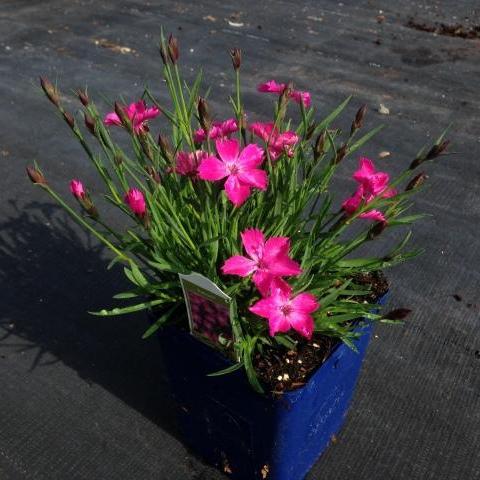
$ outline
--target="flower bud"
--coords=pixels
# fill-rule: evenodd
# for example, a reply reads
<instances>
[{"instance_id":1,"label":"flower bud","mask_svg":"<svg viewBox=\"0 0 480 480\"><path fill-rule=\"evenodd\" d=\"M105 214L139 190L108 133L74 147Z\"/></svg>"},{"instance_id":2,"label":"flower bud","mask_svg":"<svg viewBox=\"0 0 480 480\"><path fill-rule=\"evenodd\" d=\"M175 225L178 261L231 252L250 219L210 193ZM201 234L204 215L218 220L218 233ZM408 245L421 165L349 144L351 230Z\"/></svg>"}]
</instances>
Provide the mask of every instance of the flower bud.
<instances>
[{"instance_id":1,"label":"flower bud","mask_svg":"<svg viewBox=\"0 0 480 480\"><path fill-rule=\"evenodd\" d=\"M71 129L74 129L75 125L75 122L73 117L69 112L65 111L63 111L63 117L64 119Z\"/></svg>"},{"instance_id":2,"label":"flower bud","mask_svg":"<svg viewBox=\"0 0 480 480\"><path fill-rule=\"evenodd\" d=\"M59 107L60 101L58 91L54 86L47 78L41 77L40 76L40 81L41 87L43 90L48 99L57 107Z\"/></svg>"},{"instance_id":3,"label":"flower bud","mask_svg":"<svg viewBox=\"0 0 480 480\"><path fill-rule=\"evenodd\" d=\"M428 151L426 155L422 155L414 159L410 165L408 169L412 170L416 168L424 162L428 160L432 160L436 158L442 154L446 149L450 143L450 140L445 140L440 143L432 146L430 150Z\"/></svg>"},{"instance_id":4,"label":"flower bud","mask_svg":"<svg viewBox=\"0 0 480 480\"><path fill-rule=\"evenodd\" d=\"M93 118L86 112L84 114L84 120L86 128L90 131L91 134L95 136L95 122Z\"/></svg>"},{"instance_id":5,"label":"flower bud","mask_svg":"<svg viewBox=\"0 0 480 480\"><path fill-rule=\"evenodd\" d=\"M138 189L134 188L130 188L125 196L125 201L135 215L142 217L145 215L146 209L146 204L144 196L142 192Z\"/></svg>"},{"instance_id":6,"label":"flower bud","mask_svg":"<svg viewBox=\"0 0 480 480\"><path fill-rule=\"evenodd\" d=\"M89 102L89 98L86 92L87 91L78 90L77 93L77 95L79 99L83 106L88 106Z\"/></svg>"},{"instance_id":7,"label":"flower bud","mask_svg":"<svg viewBox=\"0 0 480 480\"><path fill-rule=\"evenodd\" d=\"M132 125L132 124L126 112L126 107L119 102L116 101L114 105L114 109L122 124L129 132L133 132Z\"/></svg>"},{"instance_id":8,"label":"flower bud","mask_svg":"<svg viewBox=\"0 0 480 480\"><path fill-rule=\"evenodd\" d=\"M69 185L70 186L70 190L73 196L78 200L83 199L86 197L86 193L82 182L81 181L76 179L72 179Z\"/></svg>"},{"instance_id":9,"label":"flower bud","mask_svg":"<svg viewBox=\"0 0 480 480\"><path fill-rule=\"evenodd\" d=\"M168 55L164 45L162 43L159 48L160 56L161 54L162 61L165 66L168 64Z\"/></svg>"},{"instance_id":10,"label":"flower bud","mask_svg":"<svg viewBox=\"0 0 480 480\"><path fill-rule=\"evenodd\" d=\"M142 148L142 150L146 157L151 161L153 161L153 154L151 146L148 141L148 136L144 133L142 133L138 135L139 141Z\"/></svg>"},{"instance_id":11,"label":"flower bud","mask_svg":"<svg viewBox=\"0 0 480 480\"><path fill-rule=\"evenodd\" d=\"M173 157L173 153L170 145L167 138L161 134L159 134L158 140L158 144L160 148L163 157L168 160L171 161Z\"/></svg>"},{"instance_id":12,"label":"flower bud","mask_svg":"<svg viewBox=\"0 0 480 480\"><path fill-rule=\"evenodd\" d=\"M426 156L426 160L430 160L435 158L441 155L446 149L450 143L450 140L445 140L440 143L441 144L435 145L433 145L429 151Z\"/></svg>"},{"instance_id":13,"label":"flower bud","mask_svg":"<svg viewBox=\"0 0 480 480\"><path fill-rule=\"evenodd\" d=\"M199 120L201 125L204 130L206 135L208 136L208 132L210 131L212 123L207 103L204 98L200 97L198 101L198 108Z\"/></svg>"},{"instance_id":14,"label":"flower bud","mask_svg":"<svg viewBox=\"0 0 480 480\"><path fill-rule=\"evenodd\" d=\"M372 226L368 232L368 240L372 240L379 236L385 229L387 227L387 223L385 221L381 221L376 223Z\"/></svg>"},{"instance_id":15,"label":"flower bud","mask_svg":"<svg viewBox=\"0 0 480 480\"><path fill-rule=\"evenodd\" d=\"M325 146L326 134L326 130L323 130L318 136L315 143L314 150L314 159L317 160L325 153L324 146Z\"/></svg>"},{"instance_id":16,"label":"flower bud","mask_svg":"<svg viewBox=\"0 0 480 480\"><path fill-rule=\"evenodd\" d=\"M28 176L32 182L32 183L37 184L46 185L47 183L45 178L41 172L37 169L37 167L32 166L28 166L27 165L26 170Z\"/></svg>"},{"instance_id":17,"label":"flower bud","mask_svg":"<svg viewBox=\"0 0 480 480\"><path fill-rule=\"evenodd\" d=\"M168 41L168 51L169 57L172 63L175 65L179 58L179 51L178 42L177 38L170 34Z\"/></svg>"},{"instance_id":18,"label":"flower bud","mask_svg":"<svg viewBox=\"0 0 480 480\"><path fill-rule=\"evenodd\" d=\"M315 130L316 126L314 122L312 122L308 127L306 132L305 135L305 140L309 141L312 137Z\"/></svg>"},{"instance_id":19,"label":"flower bud","mask_svg":"<svg viewBox=\"0 0 480 480\"><path fill-rule=\"evenodd\" d=\"M161 182L161 177L159 173L151 166L146 166L145 169L148 174L153 181L158 184L162 183Z\"/></svg>"},{"instance_id":20,"label":"flower bud","mask_svg":"<svg viewBox=\"0 0 480 480\"><path fill-rule=\"evenodd\" d=\"M123 156L121 152L117 150L114 156L114 161L117 166L118 166L122 165L123 161Z\"/></svg>"},{"instance_id":21,"label":"flower bud","mask_svg":"<svg viewBox=\"0 0 480 480\"><path fill-rule=\"evenodd\" d=\"M348 146L347 144L343 144L337 151L336 156L334 162L335 164L339 164L341 162L348 152Z\"/></svg>"},{"instance_id":22,"label":"flower bud","mask_svg":"<svg viewBox=\"0 0 480 480\"><path fill-rule=\"evenodd\" d=\"M242 53L240 49L238 48L234 48L230 50L230 55L232 60L232 64L235 71L239 70L241 65L242 57Z\"/></svg>"},{"instance_id":23,"label":"flower bud","mask_svg":"<svg viewBox=\"0 0 480 480\"><path fill-rule=\"evenodd\" d=\"M363 121L367 111L367 105L363 105L357 112L354 121L352 122L350 134L351 136L356 130L360 129L363 125Z\"/></svg>"},{"instance_id":24,"label":"flower bud","mask_svg":"<svg viewBox=\"0 0 480 480\"><path fill-rule=\"evenodd\" d=\"M408 184L405 189L405 191L407 191L418 188L419 187L423 184L428 177L427 176L424 172L421 172L421 173L415 176Z\"/></svg>"}]
</instances>

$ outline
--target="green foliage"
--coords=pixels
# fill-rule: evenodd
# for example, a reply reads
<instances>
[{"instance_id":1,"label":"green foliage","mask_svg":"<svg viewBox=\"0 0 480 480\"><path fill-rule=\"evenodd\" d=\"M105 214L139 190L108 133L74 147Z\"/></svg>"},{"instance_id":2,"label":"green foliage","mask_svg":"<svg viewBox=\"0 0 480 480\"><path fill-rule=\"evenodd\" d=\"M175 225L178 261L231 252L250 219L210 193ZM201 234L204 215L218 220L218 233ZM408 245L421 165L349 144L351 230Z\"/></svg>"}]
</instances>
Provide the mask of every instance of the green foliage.
<instances>
[{"instance_id":1,"label":"green foliage","mask_svg":"<svg viewBox=\"0 0 480 480\"><path fill-rule=\"evenodd\" d=\"M77 213L46 183L37 183L66 208L71 217L107 246L115 256L110 266L121 261L126 276L133 285L133 290L116 295L115 299L131 301L131 305L95 312L100 316L120 315L161 306L163 312L142 337L147 338L183 308L183 296L177 273L199 272L209 278L233 298L230 308L233 329L237 342L234 349L240 361L224 371L211 374L225 374L244 367L251 385L261 393L262 387L256 376L253 359L263 344L295 348L295 341L286 334L269 337L267 323L249 312L248 307L259 298L250 281L234 276L221 275L220 267L230 256L243 253L239 234L247 228L259 228L268 236L285 236L291 239L291 256L302 265L303 274L290 280L295 293L308 291L317 297L322 307L314 314L316 332L339 338L354 348L354 321L361 318L391 322L372 312L373 305L362 300L369 292L369 286L353 283L357 274L384 269L415 256L420 252L407 250L410 231L400 243L379 257L355 258L352 254L360 247L391 228L406 227L424 216L404 213L411 207L410 198L420 187L405 191L400 190L416 174L411 167L390 184L398 189L397 194L388 198L378 197L349 216L337 207L339 200L330 189L330 182L344 158L353 154L382 129L380 125L357 139L361 121L354 124L349 134L332 129L331 125L347 107L350 97L322 119L317 120L317 111L300 106L296 131L300 138L290 155L283 153L275 164L267 159L265 167L270 178L267 191L255 190L244 205L237 209L228 200L220 186L173 173L177 151L196 151L193 132L200 126L197 105L202 89L202 71L190 87L182 78L178 64L167 60L164 64L163 74L172 104L164 105L146 88L143 97L158 106L170 126L170 131L163 133L169 144L158 143L149 131L137 134L126 124L124 135L130 135L131 148L128 152L115 142L94 102L90 100L83 107L85 117L94 123L89 135L75 122L71 129L105 185L105 200L121 211L127 221L124 231L114 231L100 213L98 218ZM145 194L148 216L140 219L128 209L123 198L132 185ZM242 100L239 73L236 69L236 90L230 99L237 122L243 127L245 110ZM275 108L273 120L279 132L285 131L293 121L287 117L287 102L281 97ZM367 220L359 220L360 215L372 209L381 209L388 221L381 228ZM418 153L415 167L432 158L436 148ZM237 138L243 145L248 142L248 132L240 127ZM205 146L209 153L215 154L212 142L208 141ZM58 102L58 111L65 116L64 106ZM161 48L169 49L162 36ZM442 136L434 143L441 146Z\"/></svg>"}]
</instances>

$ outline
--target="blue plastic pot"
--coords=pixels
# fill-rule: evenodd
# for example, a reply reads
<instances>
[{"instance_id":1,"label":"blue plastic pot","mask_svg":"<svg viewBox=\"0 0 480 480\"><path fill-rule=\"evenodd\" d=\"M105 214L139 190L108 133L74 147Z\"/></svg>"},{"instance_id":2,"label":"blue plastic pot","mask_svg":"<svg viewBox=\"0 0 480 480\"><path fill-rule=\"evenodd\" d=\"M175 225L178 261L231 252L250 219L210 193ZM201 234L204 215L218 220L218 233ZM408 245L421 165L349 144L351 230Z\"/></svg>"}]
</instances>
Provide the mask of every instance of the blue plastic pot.
<instances>
[{"instance_id":1,"label":"blue plastic pot","mask_svg":"<svg viewBox=\"0 0 480 480\"><path fill-rule=\"evenodd\" d=\"M226 368L231 364L229 360L185 331L172 327L165 328L159 336L173 395L177 403L179 424L185 445L208 463L217 467L232 479L245 480L261 479L276 480L302 480L327 446L333 435L338 432L344 420L355 386L370 337L372 328L371 323L362 327L364 335L357 342L358 354L342 343L338 346L323 365L315 372L305 386L297 390L285 393L279 397L263 396L253 391L242 370L218 377L206 377L207 374Z\"/></svg>"}]
</instances>

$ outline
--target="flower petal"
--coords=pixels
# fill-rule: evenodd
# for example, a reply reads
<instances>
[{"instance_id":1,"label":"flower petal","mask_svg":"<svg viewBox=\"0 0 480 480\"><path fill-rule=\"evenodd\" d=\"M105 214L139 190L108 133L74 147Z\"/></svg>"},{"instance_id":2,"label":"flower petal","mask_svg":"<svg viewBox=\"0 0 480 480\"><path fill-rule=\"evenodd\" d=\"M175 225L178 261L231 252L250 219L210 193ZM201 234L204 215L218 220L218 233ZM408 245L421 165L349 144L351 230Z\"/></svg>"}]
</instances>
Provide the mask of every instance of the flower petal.
<instances>
[{"instance_id":1,"label":"flower petal","mask_svg":"<svg viewBox=\"0 0 480 480\"><path fill-rule=\"evenodd\" d=\"M238 275L242 277L246 277L255 271L256 267L256 262L243 256L238 255L234 255L225 261L225 262L221 268L224 274L231 274Z\"/></svg>"},{"instance_id":2,"label":"flower petal","mask_svg":"<svg viewBox=\"0 0 480 480\"><path fill-rule=\"evenodd\" d=\"M355 192L353 196L345 200L342 204L342 208L349 214L353 214L359 207L362 202L363 191L363 187L360 185L356 192Z\"/></svg>"},{"instance_id":3,"label":"flower petal","mask_svg":"<svg viewBox=\"0 0 480 480\"><path fill-rule=\"evenodd\" d=\"M121 125L121 121L117 114L115 112L111 112L106 115L104 119L104 124L107 125L116 125L120 126Z\"/></svg>"},{"instance_id":4,"label":"flower petal","mask_svg":"<svg viewBox=\"0 0 480 480\"><path fill-rule=\"evenodd\" d=\"M263 161L264 150L256 144L251 143L246 146L241 152L238 157L237 163L239 167L242 171L244 170L253 169L259 166Z\"/></svg>"},{"instance_id":5,"label":"flower petal","mask_svg":"<svg viewBox=\"0 0 480 480\"><path fill-rule=\"evenodd\" d=\"M270 271L272 275L277 276L293 276L300 275L302 272L300 265L295 261L291 259L287 256L279 256L274 259L269 259L268 266Z\"/></svg>"},{"instance_id":6,"label":"flower petal","mask_svg":"<svg viewBox=\"0 0 480 480\"><path fill-rule=\"evenodd\" d=\"M310 293L301 293L292 299L290 303L292 307L295 312L300 313L308 314L313 312L317 310L320 306L314 295Z\"/></svg>"},{"instance_id":7,"label":"flower petal","mask_svg":"<svg viewBox=\"0 0 480 480\"><path fill-rule=\"evenodd\" d=\"M264 255L264 259L266 260L278 257L280 255L287 256L290 248L290 241L288 237L271 237L265 242Z\"/></svg>"},{"instance_id":8,"label":"flower petal","mask_svg":"<svg viewBox=\"0 0 480 480\"><path fill-rule=\"evenodd\" d=\"M274 314L277 308L272 297L268 297L260 300L250 307L249 306L249 310L253 313L264 318L268 318Z\"/></svg>"},{"instance_id":9,"label":"flower petal","mask_svg":"<svg viewBox=\"0 0 480 480\"><path fill-rule=\"evenodd\" d=\"M252 280L255 285L260 293L263 297L267 297L271 293L272 287L272 282L274 278L269 272L257 270L253 275Z\"/></svg>"},{"instance_id":10,"label":"flower petal","mask_svg":"<svg viewBox=\"0 0 480 480\"><path fill-rule=\"evenodd\" d=\"M286 281L279 277L273 275L266 271L258 270L253 274L252 280L262 296L266 297L270 295L274 292L278 290L283 295L287 298L291 295L292 289Z\"/></svg>"},{"instance_id":11,"label":"flower petal","mask_svg":"<svg viewBox=\"0 0 480 480\"><path fill-rule=\"evenodd\" d=\"M279 93L279 94L283 92L286 86L285 84L280 83L280 84L275 81L275 80L271 80L257 86L257 90L260 92L267 93Z\"/></svg>"},{"instance_id":12,"label":"flower petal","mask_svg":"<svg viewBox=\"0 0 480 480\"><path fill-rule=\"evenodd\" d=\"M215 157L211 156L202 160L202 161L198 168L200 178L205 180L214 181L219 180L227 176L228 172L224 163Z\"/></svg>"},{"instance_id":13,"label":"flower petal","mask_svg":"<svg viewBox=\"0 0 480 480\"><path fill-rule=\"evenodd\" d=\"M313 333L314 327L314 323L313 319L311 315L296 312L292 312L288 317L288 320L291 326L294 329L303 336L310 340Z\"/></svg>"},{"instance_id":14,"label":"flower petal","mask_svg":"<svg viewBox=\"0 0 480 480\"><path fill-rule=\"evenodd\" d=\"M280 332L284 333L290 330L291 326L289 320L280 312L271 315L268 319L269 323L269 334L273 337L276 333Z\"/></svg>"},{"instance_id":15,"label":"flower petal","mask_svg":"<svg viewBox=\"0 0 480 480\"><path fill-rule=\"evenodd\" d=\"M368 219L383 222L386 220L384 215L381 211L377 210L370 210L359 215L359 218Z\"/></svg>"},{"instance_id":16,"label":"flower petal","mask_svg":"<svg viewBox=\"0 0 480 480\"><path fill-rule=\"evenodd\" d=\"M228 199L237 207L241 206L246 200L250 194L250 186L245 185L240 182L237 176L233 175L230 175L225 183L225 191Z\"/></svg>"},{"instance_id":17,"label":"flower petal","mask_svg":"<svg viewBox=\"0 0 480 480\"><path fill-rule=\"evenodd\" d=\"M355 173L354 172L353 177L357 182L362 182L366 180L376 172L375 167L372 160L365 157L361 157L359 161L359 167Z\"/></svg>"},{"instance_id":18,"label":"flower petal","mask_svg":"<svg viewBox=\"0 0 480 480\"><path fill-rule=\"evenodd\" d=\"M257 260L263 256L264 251L265 239L264 234L259 229L245 229L241 234L242 242L246 252L252 259Z\"/></svg>"},{"instance_id":19,"label":"flower petal","mask_svg":"<svg viewBox=\"0 0 480 480\"><path fill-rule=\"evenodd\" d=\"M267 174L264 170L256 169L249 169L251 170L241 171L238 174L238 179L243 183L262 190L266 190L268 185L268 178Z\"/></svg>"},{"instance_id":20,"label":"flower petal","mask_svg":"<svg viewBox=\"0 0 480 480\"><path fill-rule=\"evenodd\" d=\"M220 139L216 141L216 147L219 157L225 162L236 162L239 154L239 150L240 146L238 141L234 139Z\"/></svg>"}]
</instances>

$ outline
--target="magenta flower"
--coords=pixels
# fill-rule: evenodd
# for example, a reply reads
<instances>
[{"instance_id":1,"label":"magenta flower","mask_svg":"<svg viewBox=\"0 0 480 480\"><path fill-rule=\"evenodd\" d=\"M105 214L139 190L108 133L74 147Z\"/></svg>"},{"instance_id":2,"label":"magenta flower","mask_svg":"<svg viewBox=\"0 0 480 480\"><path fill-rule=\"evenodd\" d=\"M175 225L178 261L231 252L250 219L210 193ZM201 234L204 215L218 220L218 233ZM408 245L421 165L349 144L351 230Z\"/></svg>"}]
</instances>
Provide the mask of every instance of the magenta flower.
<instances>
[{"instance_id":1,"label":"magenta flower","mask_svg":"<svg viewBox=\"0 0 480 480\"><path fill-rule=\"evenodd\" d=\"M354 195L343 202L342 207L348 214L353 214L362 204L370 204L376 197L388 198L395 195L396 191L388 187L389 175L384 172L376 171L373 162L369 159L364 157L359 160L359 169L354 173L353 177L359 184L357 190ZM360 214L358 218L365 218L383 222L386 220L384 215L381 211L373 209Z\"/></svg>"},{"instance_id":2,"label":"magenta flower","mask_svg":"<svg viewBox=\"0 0 480 480\"><path fill-rule=\"evenodd\" d=\"M209 156L207 152L199 150L195 152L186 152L182 151L178 152L176 159L176 163L174 171L179 174L183 176L188 176L194 179L198 179L199 177L198 167L203 160Z\"/></svg>"},{"instance_id":3,"label":"magenta flower","mask_svg":"<svg viewBox=\"0 0 480 480\"><path fill-rule=\"evenodd\" d=\"M229 138L229 134L230 135L238 130L237 120L231 118L221 122L213 122L212 127L209 131L208 137L213 140L223 138ZM202 127L194 132L194 142L198 144L204 142L207 137L205 132Z\"/></svg>"},{"instance_id":4,"label":"magenta flower","mask_svg":"<svg viewBox=\"0 0 480 480\"><path fill-rule=\"evenodd\" d=\"M249 144L241 152L239 142L234 139L230 140L216 140L216 148L220 159L212 156L203 159L198 169L200 178L209 181L216 181L227 177L225 184L225 191L228 198L234 205L238 207L243 204L250 194L251 186L265 191L268 184L268 178L266 172L257 168L262 162L264 153L262 148L255 144Z\"/></svg>"},{"instance_id":5,"label":"magenta flower","mask_svg":"<svg viewBox=\"0 0 480 480\"><path fill-rule=\"evenodd\" d=\"M314 321L311 314L320 307L314 295L309 293L302 293L292 298L291 291L283 291L280 289L275 289L269 297L260 300L248 309L257 315L267 319L269 323L269 330L270 336L274 336L278 332L287 332L292 328L309 340L312 336L314 328Z\"/></svg>"},{"instance_id":6,"label":"magenta flower","mask_svg":"<svg viewBox=\"0 0 480 480\"><path fill-rule=\"evenodd\" d=\"M147 121L156 117L160 114L160 110L155 106L147 108L144 100L139 100L138 102L132 103L127 107L123 108L126 114L129 119L136 134L143 133L148 131L148 126ZM111 125L122 126L121 120L116 112L109 112L104 119L104 124L109 126Z\"/></svg>"},{"instance_id":7,"label":"magenta flower","mask_svg":"<svg viewBox=\"0 0 480 480\"><path fill-rule=\"evenodd\" d=\"M295 132L290 131L279 133L277 129L274 129L274 123L272 122L264 123L256 122L249 125L249 130L255 135L262 139L266 143L270 159L274 161L278 159L281 154L286 153L289 157L293 156L294 151L294 147L298 142L299 139Z\"/></svg>"},{"instance_id":8,"label":"magenta flower","mask_svg":"<svg viewBox=\"0 0 480 480\"><path fill-rule=\"evenodd\" d=\"M79 180L75 179L72 179L70 183L70 190L74 197L80 200L85 198L86 194L83 183Z\"/></svg>"},{"instance_id":9,"label":"magenta flower","mask_svg":"<svg viewBox=\"0 0 480 480\"><path fill-rule=\"evenodd\" d=\"M271 80L257 86L257 91L264 93L274 93L280 95L283 93L287 85L283 83L278 83L274 80ZM305 108L309 108L311 105L311 97L309 92L303 91L291 90L289 97L293 99L297 104L303 103Z\"/></svg>"},{"instance_id":10,"label":"magenta flower","mask_svg":"<svg viewBox=\"0 0 480 480\"><path fill-rule=\"evenodd\" d=\"M144 216L146 212L146 204L144 196L142 192L138 189L134 188L130 188L124 198L126 203L130 208L134 214L140 217Z\"/></svg>"},{"instance_id":11,"label":"magenta flower","mask_svg":"<svg viewBox=\"0 0 480 480\"><path fill-rule=\"evenodd\" d=\"M282 83L278 84L275 80L271 80L259 85L258 85L257 89L259 92L266 93L271 93L282 94L286 87L286 84Z\"/></svg>"},{"instance_id":12,"label":"magenta flower","mask_svg":"<svg viewBox=\"0 0 480 480\"><path fill-rule=\"evenodd\" d=\"M223 274L231 274L246 277L253 274L252 280L262 295L265 296L269 294L272 289L278 289L289 292L291 287L280 277L287 276L296 276L302 273L300 265L289 257L290 241L288 237L272 237L265 241L265 237L261 231L257 229L248 229L241 233L242 241L243 245L248 256L235 255L226 260L222 268Z\"/></svg>"}]
</instances>

